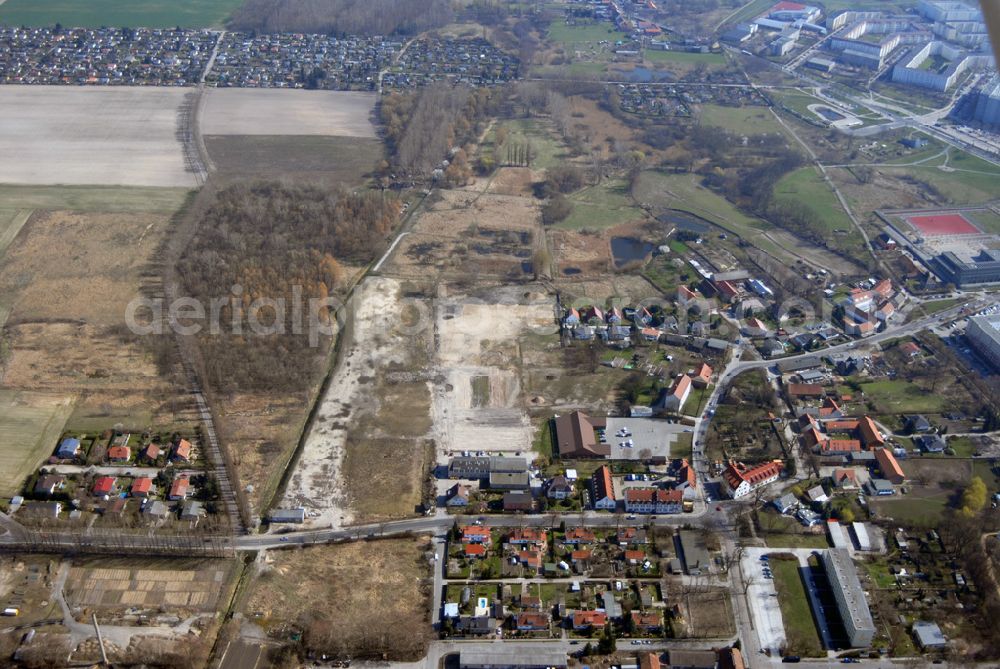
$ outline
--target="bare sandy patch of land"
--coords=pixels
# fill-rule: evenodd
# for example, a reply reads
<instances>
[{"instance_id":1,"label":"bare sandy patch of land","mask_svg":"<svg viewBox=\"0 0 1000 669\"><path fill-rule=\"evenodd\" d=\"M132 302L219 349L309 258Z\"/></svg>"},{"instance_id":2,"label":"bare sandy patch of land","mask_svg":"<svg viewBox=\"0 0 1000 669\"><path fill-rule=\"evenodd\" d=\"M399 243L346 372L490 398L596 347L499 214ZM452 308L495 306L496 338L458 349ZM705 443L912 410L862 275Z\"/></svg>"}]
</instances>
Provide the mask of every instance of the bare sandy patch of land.
<instances>
[{"instance_id":1,"label":"bare sandy patch of land","mask_svg":"<svg viewBox=\"0 0 1000 669\"><path fill-rule=\"evenodd\" d=\"M79 184L191 187L197 186L196 176L185 164L183 143L177 138L180 111L191 91L183 88L31 86L9 85L0 88L0 155L15 157L0 164L0 183L27 184Z\"/></svg>"},{"instance_id":2,"label":"bare sandy patch of land","mask_svg":"<svg viewBox=\"0 0 1000 669\"><path fill-rule=\"evenodd\" d=\"M371 118L377 96L373 93L338 91L319 91L272 89L228 89L208 89L200 118L200 130L206 135L259 135L340 136L370 138L377 137Z\"/></svg>"},{"instance_id":3,"label":"bare sandy patch of land","mask_svg":"<svg viewBox=\"0 0 1000 669\"><path fill-rule=\"evenodd\" d=\"M480 450L494 452L529 452L533 434L521 388L521 354L518 338L527 331L547 331L553 327L553 302L544 294L510 289L498 291L485 302L464 297L440 300L436 307L437 366L446 376L434 389L434 412L438 446L438 463L445 463L450 456L464 450Z\"/></svg>"},{"instance_id":4,"label":"bare sandy patch of land","mask_svg":"<svg viewBox=\"0 0 1000 669\"><path fill-rule=\"evenodd\" d=\"M244 611L247 618L266 630L280 631L290 626L304 631L303 641L309 648L335 656L378 657L385 652L388 659L416 659L423 655L431 631L428 619L428 552L432 546L425 537L358 542L348 544L317 546L299 550L267 552L261 567L261 573L249 590Z\"/></svg>"},{"instance_id":5,"label":"bare sandy patch of land","mask_svg":"<svg viewBox=\"0 0 1000 669\"><path fill-rule=\"evenodd\" d=\"M368 277L359 284L350 302L340 345L342 349L340 362L320 402L319 408L283 497L282 506L304 506L308 512L307 524L318 526L340 526L352 522L354 515L344 485L343 463L355 419L360 415L372 413L378 406L374 392L379 376L395 365L406 365L409 361L409 351L412 347L412 335L399 331L399 317L402 312L399 281L382 277ZM370 490L372 494L385 495L388 488Z\"/></svg>"}]
</instances>

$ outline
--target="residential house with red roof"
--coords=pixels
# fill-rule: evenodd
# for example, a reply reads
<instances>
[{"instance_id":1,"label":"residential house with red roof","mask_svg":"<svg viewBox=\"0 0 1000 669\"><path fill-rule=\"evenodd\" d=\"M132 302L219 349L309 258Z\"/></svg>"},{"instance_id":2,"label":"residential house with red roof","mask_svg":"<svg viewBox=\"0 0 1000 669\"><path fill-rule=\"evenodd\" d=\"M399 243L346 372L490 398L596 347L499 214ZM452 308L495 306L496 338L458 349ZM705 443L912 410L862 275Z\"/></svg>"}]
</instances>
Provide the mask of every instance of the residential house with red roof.
<instances>
[{"instance_id":1,"label":"residential house with red roof","mask_svg":"<svg viewBox=\"0 0 1000 669\"><path fill-rule=\"evenodd\" d=\"M464 553L465 557L478 559L483 558L487 555L488 550L486 546L482 544L466 544L464 547Z\"/></svg>"},{"instance_id":2,"label":"residential house with red roof","mask_svg":"<svg viewBox=\"0 0 1000 669\"><path fill-rule=\"evenodd\" d=\"M462 543L467 544L473 543L476 544L482 544L488 546L491 544L491 532L488 527L475 525L468 525L460 528Z\"/></svg>"},{"instance_id":3,"label":"residential house with red roof","mask_svg":"<svg viewBox=\"0 0 1000 669\"><path fill-rule=\"evenodd\" d=\"M131 496L144 498L149 496L151 494L153 485L153 479L146 477L139 477L134 480L130 490Z\"/></svg>"},{"instance_id":4,"label":"residential house with red roof","mask_svg":"<svg viewBox=\"0 0 1000 669\"><path fill-rule=\"evenodd\" d=\"M112 494L116 483L116 478L109 476L102 476L97 478L92 489L92 494L95 496L103 496Z\"/></svg>"},{"instance_id":5,"label":"residential house with red roof","mask_svg":"<svg viewBox=\"0 0 1000 669\"><path fill-rule=\"evenodd\" d=\"M860 419L858 427L858 435L864 446L869 449L883 446L885 443L883 436L871 417L865 416Z\"/></svg>"},{"instance_id":6,"label":"residential house with red roof","mask_svg":"<svg viewBox=\"0 0 1000 669\"><path fill-rule=\"evenodd\" d=\"M659 514L673 514L682 512L683 490L667 490L652 488L629 488L624 491L625 508L628 513Z\"/></svg>"},{"instance_id":7,"label":"residential house with red roof","mask_svg":"<svg viewBox=\"0 0 1000 669\"><path fill-rule=\"evenodd\" d=\"M712 367L707 364L703 363L697 369L692 377L692 384L697 388L705 388L710 384L713 373Z\"/></svg>"},{"instance_id":8,"label":"residential house with red roof","mask_svg":"<svg viewBox=\"0 0 1000 669\"><path fill-rule=\"evenodd\" d=\"M549 630L550 622L548 614L539 612L522 612L514 615L513 624L516 630L524 632L540 632Z\"/></svg>"},{"instance_id":9,"label":"residential house with red roof","mask_svg":"<svg viewBox=\"0 0 1000 669\"><path fill-rule=\"evenodd\" d=\"M647 612L639 611L632 611L630 615L633 629L646 633L651 633L658 632L662 627L662 614L651 611Z\"/></svg>"},{"instance_id":10,"label":"residential house with red roof","mask_svg":"<svg viewBox=\"0 0 1000 669\"><path fill-rule=\"evenodd\" d=\"M138 459L142 460L148 463L155 463L160 456L161 452L160 446L154 443L150 443L141 450L138 455Z\"/></svg>"},{"instance_id":11,"label":"residential house with red roof","mask_svg":"<svg viewBox=\"0 0 1000 669\"><path fill-rule=\"evenodd\" d=\"M185 477L174 479L169 491L168 499L172 501L186 499L190 493L190 483L189 479Z\"/></svg>"},{"instance_id":12,"label":"residential house with red roof","mask_svg":"<svg viewBox=\"0 0 1000 669\"><path fill-rule=\"evenodd\" d=\"M669 411L679 412L688 398L691 390L692 384L691 376L682 375L678 377L670 391L667 392L660 403L663 408Z\"/></svg>"},{"instance_id":13,"label":"residential house with red roof","mask_svg":"<svg viewBox=\"0 0 1000 669\"><path fill-rule=\"evenodd\" d=\"M192 448L192 443L185 439L181 439L174 448L171 459L175 461L187 462L190 461Z\"/></svg>"},{"instance_id":14,"label":"residential house with red roof","mask_svg":"<svg viewBox=\"0 0 1000 669\"><path fill-rule=\"evenodd\" d=\"M615 494L613 481L610 468L606 465L597 469L591 477L591 499L592 507L597 510L606 510L613 511L617 508L618 502Z\"/></svg>"},{"instance_id":15,"label":"residential house with red roof","mask_svg":"<svg viewBox=\"0 0 1000 669\"><path fill-rule=\"evenodd\" d=\"M507 540L508 544L514 546L533 547L544 548L548 542L548 534L546 530L533 528L516 528L509 533Z\"/></svg>"},{"instance_id":16,"label":"residential house with red roof","mask_svg":"<svg viewBox=\"0 0 1000 669\"><path fill-rule=\"evenodd\" d=\"M748 467L731 459L722 476L724 487L731 498L738 499L747 495L760 488L778 480L783 467L779 459L752 467Z\"/></svg>"},{"instance_id":17,"label":"residential house with red roof","mask_svg":"<svg viewBox=\"0 0 1000 669\"><path fill-rule=\"evenodd\" d=\"M895 485L903 484L905 476L893 454L887 448L876 448L875 453L876 461L884 478L888 480Z\"/></svg>"},{"instance_id":18,"label":"residential house with red roof","mask_svg":"<svg viewBox=\"0 0 1000 669\"><path fill-rule=\"evenodd\" d=\"M563 544L568 545L585 545L594 543L596 540L596 536L592 530L582 527L567 528L563 540Z\"/></svg>"},{"instance_id":19,"label":"residential house with red roof","mask_svg":"<svg viewBox=\"0 0 1000 669\"><path fill-rule=\"evenodd\" d=\"M131 457L131 451L130 447L122 445L123 446L113 446L108 449L107 454L107 458L110 462L118 464L127 463Z\"/></svg>"},{"instance_id":20,"label":"residential house with red roof","mask_svg":"<svg viewBox=\"0 0 1000 669\"><path fill-rule=\"evenodd\" d=\"M658 652L645 652L640 655L639 664L639 669L661 669L662 665L659 654Z\"/></svg>"},{"instance_id":21,"label":"residential house with red roof","mask_svg":"<svg viewBox=\"0 0 1000 669\"><path fill-rule=\"evenodd\" d=\"M605 612L601 611L574 611L572 618L573 630L580 631L602 628L607 624L608 618Z\"/></svg>"}]
</instances>

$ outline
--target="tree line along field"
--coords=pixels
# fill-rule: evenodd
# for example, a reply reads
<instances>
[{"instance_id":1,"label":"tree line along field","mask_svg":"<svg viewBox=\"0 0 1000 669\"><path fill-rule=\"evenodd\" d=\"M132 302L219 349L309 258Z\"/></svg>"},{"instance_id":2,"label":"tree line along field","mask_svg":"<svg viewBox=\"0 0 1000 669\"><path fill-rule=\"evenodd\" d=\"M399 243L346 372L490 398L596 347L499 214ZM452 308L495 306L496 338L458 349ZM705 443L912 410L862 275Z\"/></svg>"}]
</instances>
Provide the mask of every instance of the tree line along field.
<instances>
[{"instance_id":1,"label":"tree line along field","mask_svg":"<svg viewBox=\"0 0 1000 669\"><path fill-rule=\"evenodd\" d=\"M0 4L0 23L33 27L51 26L58 23L66 27L97 28L101 27L196 28L211 28L222 27L229 15L242 4L242 0L132 0L126 3L119 0L7 0Z\"/></svg>"}]
</instances>

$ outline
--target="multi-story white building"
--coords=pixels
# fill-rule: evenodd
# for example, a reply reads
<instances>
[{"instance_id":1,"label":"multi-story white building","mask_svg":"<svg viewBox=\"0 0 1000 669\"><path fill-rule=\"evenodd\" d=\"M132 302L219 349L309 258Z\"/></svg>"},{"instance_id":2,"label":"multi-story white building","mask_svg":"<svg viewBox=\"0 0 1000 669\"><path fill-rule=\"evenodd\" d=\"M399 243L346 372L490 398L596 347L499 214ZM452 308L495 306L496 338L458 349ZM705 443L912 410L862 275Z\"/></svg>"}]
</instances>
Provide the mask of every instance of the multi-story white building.
<instances>
[{"instance_id":1,"label":"multi-story white building","mask_svg":"<svg viewBox=\"0 0 1000 669\"><path fill-rule=\"evenodd\" d=\"M678 489L672 490L665 490L653 488L629 488L624 491L625 508L628 513L659 514L673 514L680 513L683 508L683 491Z\"/></svg>"},{"instance_id":2,"label":"multi-story white building","mask_svg":"<svg viewBox=\"0 0 1000 669\"><path fill-rule=\"evenodd\" d=\"M782 463L776 460L752 467L731 460L723 473L723 485L728 495L734 499L739 499L766 485L778 480L782 467Z\"/></svg>"},{"instance_id":3,"label":"multi-story white building","mask_svg":"<svg viewBox=\"0 0 1000 669\"><path fill-rule=\"evenodd\" d=\"M916 48L906 55L893 67L892 76L893 82L907 84L940 91L946 91L954 85L962 74L971 69L990 67L993 62L992 56L985 54L973 54L941 41L932 41L921 47ZM926 67L928 61L934 58L947 63L938 68Z\"/></svg>"},{"instance_id":4,"label":"multi-story white building","mask_svg":"<svg viewBox=\"0 0 1000 669\"><path fill-rule=\"evenodd\" d=\"M821 554L825 572L837 603L839 613L849 640L852 647L869 647L876 632L865 594L857 575L857 571L847 548L832 548Z\"/></svg>"},{"instance_id":5,"label":"multi-story white building","mask_svg":"<svg viewBox=\"0 0 1000 669\"><path fill-rule=\"evenodd\" d=\"M979 354L985 358L995 368L1000 369L1000 316L980 316L970 318L966 331L966 337Z\"/></svg>"},{"instance_id":6,"label":"multi-story white building","mask_svg":"<svg viewBox=\"0 0 1000 669\"><path fill-rule=\"evenodd\" d=\"M988 125L1000 125L1000 77L994 77L991 81L982 88L977 95L976 105L973 116L976 120Z\"/></svg>"}]
</instances>

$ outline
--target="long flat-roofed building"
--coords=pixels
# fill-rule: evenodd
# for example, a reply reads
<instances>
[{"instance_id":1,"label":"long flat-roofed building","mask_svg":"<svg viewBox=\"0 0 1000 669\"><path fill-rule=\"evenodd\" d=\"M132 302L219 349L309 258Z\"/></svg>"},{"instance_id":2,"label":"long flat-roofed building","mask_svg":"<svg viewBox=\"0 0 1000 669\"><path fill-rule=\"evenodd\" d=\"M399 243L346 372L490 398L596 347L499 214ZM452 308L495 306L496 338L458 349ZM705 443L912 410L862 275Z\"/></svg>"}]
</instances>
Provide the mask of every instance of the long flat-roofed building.
<instances>
[{"instance_id":1,"label":"long flat-roofed building","mask_svg":"<svg viewBox=\"0 0 1000 669\"><path fill-rule=\"evenodd\" d=\"M966 337L979 354L983 356L993 367L1000 369L1000 316L979 316L970 318L966 331Z\"/></svg>"},{"instance_id":2,"label":"long flat-roofed building","mask_svg":"<svg viewBox=\"0 0 1000 669\"><path fill-rule=\"evenodd\" d=\"M498 644L498 648L492 648L488 651L461 650L459 665L461 669L564 669L567 665L567 655L563 651L546 649L542 646L534 647L527 651L523 648L510 647L509 641L508 644Z\"/></svg>"},{"instance_id":3,"label":"long flat-roofed building","mask_svg":"<svg viewBox=\"0 0 1000 669\"><path fill-rule=\"evenodd\" d=\"M875 627L865 595L849 552L846 548L833 548L821 553L824 569L837 603L839 613L849 640L852 647L869 647L875 634Z\"/></svg>"}]
</instances>

